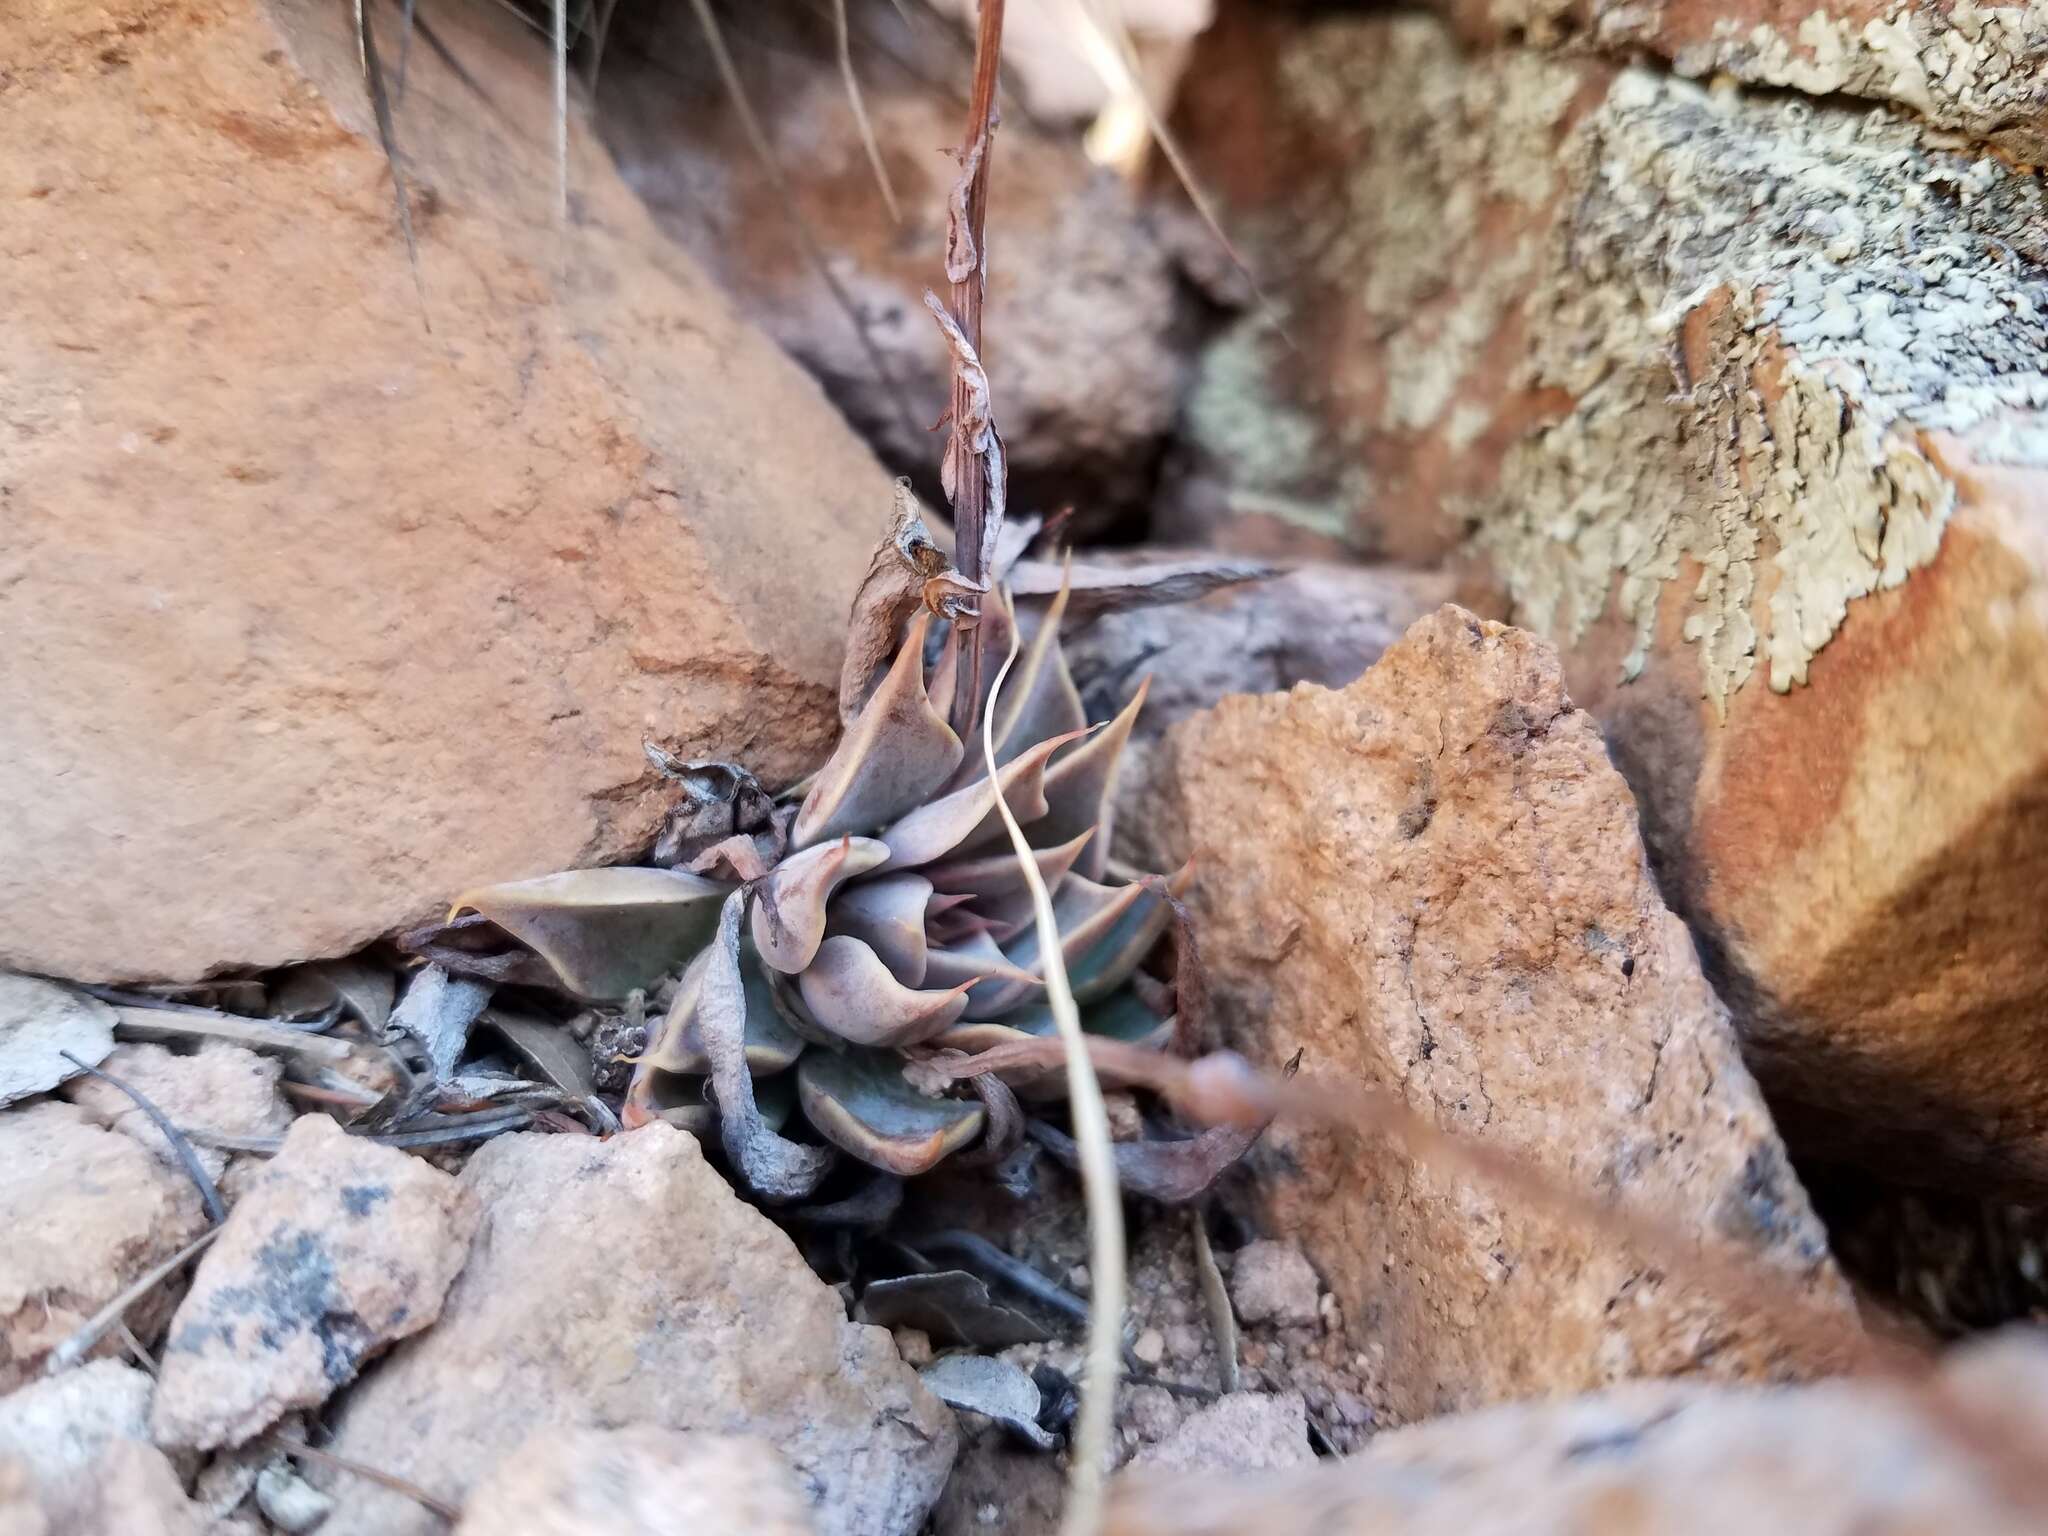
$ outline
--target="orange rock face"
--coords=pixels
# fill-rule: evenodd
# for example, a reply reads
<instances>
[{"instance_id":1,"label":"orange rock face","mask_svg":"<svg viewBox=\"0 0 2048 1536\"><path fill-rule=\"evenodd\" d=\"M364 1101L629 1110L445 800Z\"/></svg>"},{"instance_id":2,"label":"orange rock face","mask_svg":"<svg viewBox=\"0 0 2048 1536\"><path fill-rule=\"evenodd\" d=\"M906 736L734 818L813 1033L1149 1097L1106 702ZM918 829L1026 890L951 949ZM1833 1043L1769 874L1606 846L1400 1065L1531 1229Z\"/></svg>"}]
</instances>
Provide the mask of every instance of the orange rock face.
<instances>
[{"instance_id":1,"label":"orange rock face","mask_svg":"<svg viewBox=\"0 0 2048 1536\"><path fill-rule=\"evenodd\" d=\"M1271 1065L1303 1052L1303 1074L1389 1088L1445 1128L1513 1151L1554 1180L1623 1200L1685 1231L1749 1246L1829 1312L1848 1307L1816 1223L1682 922L1666 908L1649 873L1628 787L1607 760L1597 724L1567 699L1557 655L1545 642L1448 606L1420 621L1351 687L1232 699L1173 728L1161 748L1157 842L1194 858L1202 941L1228 1042ZM1302 1242L1361 1340L1380 1348L1389 1404L1403 1420L1522 1395L1584 1389L1628 1376L1701 1371L1744 1378L1800 1371L1819 1357L1786 1321L1685 1286L1581 1227L1368 1141L1281 1124L1259 1157L1258 1200L1272 1234Z\"/></svg>"},{"instance_id":2,"label":"orange rock face","mask_svg":"<svg viewBox=\"0 0 2048 1536\"><path fill-rule=\"evenodd\" d=\"M577 136L569 226L555 223L552 160L531 126L549 119L545 55L491 18L438 20L493 99L483 104L426 47L414 46L400 136L409 164L420 289L409 269L344 7L223 0L181 8L124 0L105 7L12 7L0 30L11 77L0 97L8 363L0 372L0 783L0 964L70 976L175 978L344 951L427 914L467 885L621 856L650 834L661 809L640 746L744 760L770 782L809 771L836 731L832 690L846 605L888 498L888 480L802 375L657 233L603 156Z\"/></svg>"},{"instance_id":3,"label":"orange rock face","mask_svg":"<svg viewBox=\"0 0 2048 1536\"><path fill-rule=\"evenodd\" d=\"M1240 6L1188 124L1301 346L1291 354L1250 318L1205 357L1188 418L1240 538L1280 511L1333 513L1354 542L1391 548L1457 545L1492 567L1515 621L1559 644L1573 697L1596 715L1643 808L1645 835L1669 899L1694 925L1748 1052L1795 1145L1866 1160L1891 1176L2048 1191L2048 933L2026 913L2048 865L2048 355L2048 201L2001 134L2005 107L1962 108L1965 80L2036 92L2028 17L1959 9L1706 19L1674 4L1534 9L1579 20L1572 50L1506 46L1469 53L1431 16L1278 20ZM1680 61L1761 47L1750 22L1850 71L1845 77L1725 68L1737 79L1867 95L1808 100L1619 63L1643 39ZM1857 59L1939 75L1952 94L1908 114L1871 107L1911 98L1858 72ZM1527 6L1459 17L1561 43ZM1858 27L1856 49L1830 54L1836 23ZM1330 476L1351 477L1336 503L1315 498ZM1899 51L1941 21L1939 48ZM1996 139L1975 145L1925 118Z\"/></svg>"}]
</instances>

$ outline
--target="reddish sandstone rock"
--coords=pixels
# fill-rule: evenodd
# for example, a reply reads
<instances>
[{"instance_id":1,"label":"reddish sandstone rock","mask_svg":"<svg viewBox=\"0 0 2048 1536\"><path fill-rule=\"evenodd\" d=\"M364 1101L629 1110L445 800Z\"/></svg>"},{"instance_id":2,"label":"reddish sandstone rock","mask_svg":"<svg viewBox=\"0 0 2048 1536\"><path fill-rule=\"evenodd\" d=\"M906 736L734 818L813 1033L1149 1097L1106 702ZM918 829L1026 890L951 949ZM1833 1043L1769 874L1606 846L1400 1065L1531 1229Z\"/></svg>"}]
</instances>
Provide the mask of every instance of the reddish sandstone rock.
<instances>
[{"instance_id":1,"label":"reddish sandstone rock","mask_svg":"<svg viewBox=\"0 0 2048 1536\"><path fill-rule=\"evenodd\" d=\"M1418 1425L1378 1437L1359 1455L1297 1471L1236 1478L1127 1474L1112 1491L1108 1536L1229 1536L1266 1531L1348 1536L1710 1536L1737 1530L1798 1531L1804 1536L1942 1536L1962 1529L1985 1536L2019 1536L2039 1529L2048 1364L2041 1341L2017 1331L1959 1352L1920 1390L1893 1382L1849 1378L1796 1389L1745 1392L1701 1383L1637 1384L1569 1402L1516 1404Z\"/></svg>"},{"instance_id":2,"label":"reddish sandstone rock","mask_svg":"<svg viewBox=\"0 0 2048 1536\"><path fill-rule=\"evenodd\" d=\"M1664 905L1647 866L1629 789L1607 760L1597 725L1567 699L1555 651L1538 639L1447 606L1415 627L1349 688L1232 699L1173 728L1162 747L1157 841L1194 861L1203 953L1228 1043L1273 1066L1300 1053L1309 1079L1360 1080L1393 1091L1444 1128L1512 1151L1553 1181L1626 1202L1680 1231L1748 1248L1844 1327L1850 1310L1817 1224L1682 924ZM1732 1377L1774 1376L1826 1363L1817 1329L1692 1287L1577 1223L1368 1141L1281 1121L1256 1157L1259 1214L1274 1235L1300 1242L1339 1300L1358 1344L1381 1348L1387 1404L1403 1420L1521 1395L1587 1389L1630 1376L1702 1371Z\"/></svg>"},{"instance_id":3,"label":"reddish sandstone rock","mask_svg":"<svg viewBox=\"0 0 2048 1536\"><path fill-rule=\"evenodd\" d=\"M887 478L805 379L655 227L577 122L569 226L554 215L546 60L510 17L475 9L434 22L492 99L487 106L427 46L413 46L402 130L424 302L408 267L347 10L295 0L212 0L192 8L118 0L102 7L12 6L0 27L10 81L0 100L10 359L0 383L7 537L0 563L0 774L18 811L0 826L0 964L67 976L173 978L349 951L475 884L620 857L651 835L662 805L641 742L745 761L771 783L809 771L837 731L833 691L846 606L889 498Z\"/></svg>"},{"instance_id":4,"label":"reddish sandstone rock","mask_svg":"<svg viewBox=\"0 0 2048 1536\"><path fill-rule=\"evenodd\" d=\"M1750 1059L1796 1146L1864 1161L1893 1178L2048 1191L2048 931L2029 915L2048 866L2048 391L2040 318L2048 312L2048 203L2038 179L1926 123L1847 100L1698 87L1667 72L1513 46L1465 53L1442 22L1421 14L1289 19L1231 6L1191 77L1187 130L1292 323L1297 353L1249 320L1210 350L1190 406L1190 453L1234 517L1320 509L1361 543L1391 548L1460 541L1494 570L1515 621L1559 644L1573 697L1596 715L1643 808L1644 832L1666 893L1697 931ZM1889 63L1961 80L1973 49L2011 59L2005 83L2027 96L2020 13L1893 6L1849 16ZM1533 8L1586 19L1592 41L1708 13L1673 3ZM1741 51L1752 17L1728 11L1712 49ZM1827 12L1799 31L1818 39L1848 13ZM1533 9L1509 2L1486 12L1505 26Z\"/></svg>"}]
</instances>

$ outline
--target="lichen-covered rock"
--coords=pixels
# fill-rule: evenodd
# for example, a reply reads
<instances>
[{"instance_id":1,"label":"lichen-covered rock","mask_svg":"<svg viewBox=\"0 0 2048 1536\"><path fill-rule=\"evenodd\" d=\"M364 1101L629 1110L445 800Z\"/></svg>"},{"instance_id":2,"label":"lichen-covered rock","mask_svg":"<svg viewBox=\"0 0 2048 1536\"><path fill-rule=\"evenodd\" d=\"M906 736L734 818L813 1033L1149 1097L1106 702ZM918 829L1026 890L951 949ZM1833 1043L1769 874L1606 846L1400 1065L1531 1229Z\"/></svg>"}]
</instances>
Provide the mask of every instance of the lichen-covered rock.
<instances>
[{"instance_id":1,"label":"lichen-covered rock","mask_svg":"<svg viewBox=\"0 0 2048 1536\"><path fill-rule=\"evenodd\" d=\"M206 1131L246 1137L282 1135L294 1117L279 1088L283 1068L278 1060L223 1041L207 1041L193 1054L178 1054L160 1045L144 1042L122 1044L100 1065L104 1071L139 1092L182 1132ZM67 1085L63 1094L95 1123L134 1138L168 1166L182 1170L176 1151L150 1118L122 1089L103 1079L83 1077ZM191 1149L212 1178L219 1181L228 1163L228 1153L194 1140Z\"/></svg>"},{"instance_id":2,"label":"lichen-covered rock","mask_svg":"<svg viewBox=\"0 0 2048 1536\"><path fill-rule=\"evenodd\" d=\"M811 1273L786 1235L737 1196L688 1135L660 1122L609 1140L528 1134L499 1137L478 1152L461 1177L485 1211L471 1257L434 1328L396 1352L347 1395L337 1415L335 1451L405 1477L460 1504L507 1454L538 1429L634 1424L759 1436L789 1462L823 1536L912 1536L944 1484L958 1439L951 1415L900 1361L885 1329L848 1323L839 1296ZM402 1497L354 1486L324 1528L326 1536L403 1536L432 1529L432 1518Z\"/></svg>"},{"instance_id":3,"label":"lichen-covered rock","mask_svg":"<svg viewBox=\"0 0 2048 1536\"><path fill-rule=\"evenodd\" d=\"M199 1196L188 1177L161 1164L134 1140L94 1126L72 1105L45 1100L0 1113L0 1271L0 1392L10 1391L34 1377L46 1356L129 1284L197 1236L206 1224ZM178 1300L180 1282L174 1277L137 1300L124 1315L130 1329L146 1342L154 1338ZM118 1335L100 1340L94 1355L118 1353Z\"/></svg>"},{"instance_id":4,"label":"lichen-covered rock","mask_svg":"<svg viewBox=\"0 0 2048 1536\"><path fill-rule=\"evenodd\" d=\"M688 9L620 17L622 26L647 25L646 62L607 56L603 127L627 177L674 238L723 281L744 313L802 361L891 468L927 482L937 461L931 427L949 404L950 353L922 297L928 289L950 298L938 257L943 248L964 110L947 83L960 80L961 59L936 25L909 26L887 0L852 0L862 98L902 214L893 219L869 165L825 14L766 7L725 34L787 177L791 196L868 335L868 347L790 222L789 212L753 159ZM985 328L1015 507L1050 508L1071 500L1083 529L1139 509L1184 388L1187 325L1168 254L1122 181L1089 163L1079 144L1014 113L1004 119L992 150L999 214L992 220ZM893 389L879 379L869 347L881 356Z\"/></svg>"},{"instance_id":5,"label":"lichen-covered rock","mask_svg":"<svg viewBox=\"0 0 2048 1536\"><path fill-rule=\"evenodd\" d=\"M1628 788L1607 760L1597 725L1566 698L1556 653L1539 639L1448 606L1418 624L1349 688L1231 699L1169 731L1163 750L1159 841L1194 860L1203 953L1226 1042L1275 1067L1302 1051L1305 1076L1360 1080L1393 1091L1448 1130L1510 1150L1554 1180L1614 1195L1679 1230L1742 1244L1849 1327L1848 1296L1683 925L1663 904L1647 866ZM1634 1375L1703 1371L1730 1376L1772 1375L1825 1363L1812 1329L1716 1298L1579 1225L1371 1141L1281 1121L1256 1155L1258 1204L1268 1229L1303 1244L1359 1341L1383 1347L1385 1401L1399 1420L1521 1395L1584 1389Z\"/></svg>"},{"instance_id":6,"label":"lichen-covered rock","mask_svg":"<svg viewBox=\"0 0 2048 1536\"><path fill-rule=\"evenodd\" d=\"M1747 85L1785 89L1817 97L1850 96L1906 107L1936 125L1994 144L2018 161L2039 163L2048 157L2048 14L2033 4L1934 3L1930 0L1819 0L1810 7L1781 7L1757 0L1444 0L1461 30L1484 43L1509 38L1564 49L1627 56L1646 51L1669 61L1679 74L1700 80L1721 74Z\"/></svg>"},{"instance_id":7,"label":"lichen-covered rock","mask_svg":"<svg viewBox=\"0 0 2048 1536\"><path fill-rule=\"evenodd\" d=\"M572 121L574 219L557 219L549 136L523 130L552 116L547 61L516 18L487 7L452 10L433 23L468 75L414 41L400 136L420 265L410 270L348 9L308 0L227 0L173 13L151 0L8 7L0 26L10 83L0 102L9 324L0 413L19 435L8 453L0 768L14 811L0 828L0 962L63 976L195 978L221 968L348 952L480 883L619 858L651 837L665 802L640 748L650 736L687 757L743 758L771 784L807 772L830 746L843 617L889 495L888 478L806 379L649 220L595 142Z\"/></svg>"},{"instance_id":8,"label":"lichen-covered rock","mask_svg":"<svg viewBox=\"0 0 2048 1536\"><path fill-rule=\"evenodd\" d=\"M465 1261L478 1217L477 1202L452 1177L402 1152L349 1135L332 1119L315 1113L295 1121L278 1154L242 1194L216 1243L206 1252L166 1338L151 1419L159 1445L205 1449L241 1444L295 1409L317 1407L354 1378L366 1360L434 1322L450 1283Z\"/></svg>"},{"instance_id":9,"label":"lichen-covered rock","mask_svg":"<svg viewBox=\"0 0 2048 1536\"><path fill-rule=\"evenodd\" d=\"M1599 717L1641 803L1652 856L1675 903L1702 935L1752 1062L1796 1143L1912 1175L2048 1189L2048 936L2029 910L2048 863L2048 366L2048 199L2038 179L1895 112L1692 84L1660 72L1512 48L1467 54L1427 15L1334 18L1308 26L1235 7L1192 75L1188 132L1290 312L1313 317L1297 354L1246 325L1203 367L1233 369L1234 422L1309 465L1299 475L1363 474L1361 537L1471 538L1508 590L1514 618L1563 646L1572 695ZM1266 474L1224 437L1213 456L1225 471ZM1985 12L1962 12L1941 51L1965 46ZM1882 22L1920 31L1937 13L1913 8ZM1253 170L1272 162L1298 167L1283 184ZM1277 409L1300 430L1264 430Z\"/></svg>"},{"instance_id":10,"label":"lichen-covered rock","mask_svg":"<svg viewBox=\"0 0 2048 1536\"><path fill-rule=\"evenodd\" d=\"M108 1449L119 1442L146 1442L152 1379L142 1371L118 1360L103 1359L33 1382L0 1397L0 1465L12 1460L26 1471L21 1495L62 1526L89 1496L94 1466Z\"/></svg>"},{"instance_id":11,"label":"lichen-covered rock","mask_svg":"<svg viewBox=\"0 0 2048 1536\"><path fill-rule=\"evenodd\" d=\"M1113 1488L1107 1536L1239 1536L1248 1532L1316 1532L1318 1536L1620 1536L1716 1536L1729 1531L1797 1531L1803 1536L2018 1536L2041 1529L2039 1468L2048 1462L2048 1349L2037 1336L2018 1332L1958 1351L1924 1387L1864 1377L1775 1390L1735 1390L1702 1383L1638 1383L1574 1401L1510 1405L1405 1428L1377 1437L1357 1456L1298 1471L1237 1478L1128 1474Z\"/></svg>"},{"instance_id":12,"label":"lichen-covered rock","mask_svg":"<svg viewBox=\"0 0 2048 1536\"><path fill-rule=\"evenodd\" d=\"M608 1536L627 1529L639 1536L812 1536L807 1505L782 1459L763 1441L751 1437L687 1432L637 1424L623 1429L549 1427L532 1434L490 1472L466 1504L454 1536Z\"/></svg>"}]
</instances>

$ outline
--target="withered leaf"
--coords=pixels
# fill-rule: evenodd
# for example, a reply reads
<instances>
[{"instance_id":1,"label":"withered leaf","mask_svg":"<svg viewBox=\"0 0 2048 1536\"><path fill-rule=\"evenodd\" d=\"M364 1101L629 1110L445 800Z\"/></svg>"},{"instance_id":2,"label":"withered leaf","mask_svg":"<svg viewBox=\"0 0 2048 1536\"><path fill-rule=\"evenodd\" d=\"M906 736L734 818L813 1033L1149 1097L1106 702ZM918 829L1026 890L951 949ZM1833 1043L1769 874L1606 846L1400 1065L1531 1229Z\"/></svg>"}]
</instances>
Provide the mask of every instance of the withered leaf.
<instances>
[{"instance_id":1,"label":"withered leaf","mask_svg":"<svg viewBox=\"0 0 2048 1536\"><path fill-rule=\"evenodd\" d=\"M873 1282L863 1292L855 1314L857 1321L890 1328L916 1328L941 1345L993 1349L1047 1341L1051 1335L1025 1314L994 1302L984 1281L962 1270L944 1270Z\"/></svg>"},{"instance_id":2,"label":"withered leaf","mask_svg":"<svg viewBox=\"0 0 2048 1536\"><path fill-rule=\"evenodd\" d=\"M407 1036L418 1044L436 1081L452 1076L465 1048L472 1026L491 998L491 985L468 978L453 978L439 965L429 965L414 975L403 998L390 1015L384 1033L387 1040Z\"/></svg>"},{"instance_id":3,"label":"withered leaf","mask_svg":"<svg viewBox=\"0 0 2048 1536\"><path fill-rule=\"evenodd\" d=\"M880 673L895 655L904 624L923 603L926 582L951 572L950 562L925 525L917 498L906 478L896 480L891 517L853 601L839 691L839 709L843 724L854 721Z\"/></svg>"},{"instance_id":4,"label":"withered leaf","mask_svg":"<svg viewBox=\"0 0 2048 1536\"><path fill-rule=\"evenodd\" d=\"M1249 1151L1263 1129L1221 1124L1184 1139L1126 1141L1113 1144L1120 1188L1169 1204L1183 1204L1202 1195ZM1033 1120L1028 1127L1028 1135L1068 1169L1079 1170L1078 1152L1072 1138L1047 1123Z\"/></svg>"},{"instance_id":5,"label":"withered leaf","mask_svg":"<svg viewBox=\"0 0 2048 1536\"><path fill-rule=\"evenodd\" d=\"M1230 585L1266 579L1278 574L1278 568L1257 561L1224 557L1191 557L1127 564L1075 562L1068 577L1058 561L1020 560L1011 568L1008 580L1013 595L1018 599L1051 597L1070 578L1073 592L1066 615L1072 624L1086 624L1105 612L1189 601Z\"/></svg>"},{"instance_id":6,"label":"withered leaf","mask_svg":"<svg viewBox=\"0 0 2048 1536\"><path fill-rule=\"evenodd\" d=\"M653 742L645 742L642 749L656 771L679 786L679 799L667 816L653 852L654 862L665 867L682 866L694 873L716 874L719 857L741 878L756 878L760 870L749 873L749 864L770 868L783 852L784 826L776 819L774 801L750 771L736 764L716 761L681 761Z\"/></svg>"},{"instance_id":7,"label":"withered leaf","mask_svg":"<svg viewBox=\"0 0 2048 1536\"><path fill-rule=\"evenodd\" d=\"M730 1162L747 1184L763 1198L775 1201L798 1200L812 1192L832 1164L831 1150L789 1142L768 1126L757 1102L745 1049L746 993L740 962L740 925L746 899L744 891L735 891L725 900L699 988L693 1023L697 1043L711 1063L711 1081L718 1109L721 1140Z\"/></svg>"},{"instance_id":8,"label":"withered leaf","mask_svg":"<svg viewBox=\"0 0 2048 1536\"><path fill-rule=\"evenodd\" d=\"M957 1354L941 1357L919 1373L928 1390L954 1408L983 1415L1043 1452L1056 1447L1057 1438L1038 1424L1043 1398L1033 1378L1012 1361L991 1355Z\"/></svg>"},{"instance_id":9,"label":"withered leaf","mask_svg":"<svg viewBox=\"0 0 2048 1536\"><path fill-rule=\"evenodd\" d=\"M394 942L402 952L445 968L449 973L504 985L520 985L560 991L563 985L552 967L496 924L478 913L468 913L448 921L425 925L399 935Z\"/></svg>"},{"instance_id":10,"label":"withered leaf","mask_svg":"<svg viewBox=\"0 0 2048 1536\"><path fill-rule=\"evenodd\" d=\"M585 1098L596 1091L588 1049L575 1039L561 1023L495 1007L485 1009L478 1022L501 1038L510 1050L557 1090L571 1098Z\"/></svg>"}]
</instances>

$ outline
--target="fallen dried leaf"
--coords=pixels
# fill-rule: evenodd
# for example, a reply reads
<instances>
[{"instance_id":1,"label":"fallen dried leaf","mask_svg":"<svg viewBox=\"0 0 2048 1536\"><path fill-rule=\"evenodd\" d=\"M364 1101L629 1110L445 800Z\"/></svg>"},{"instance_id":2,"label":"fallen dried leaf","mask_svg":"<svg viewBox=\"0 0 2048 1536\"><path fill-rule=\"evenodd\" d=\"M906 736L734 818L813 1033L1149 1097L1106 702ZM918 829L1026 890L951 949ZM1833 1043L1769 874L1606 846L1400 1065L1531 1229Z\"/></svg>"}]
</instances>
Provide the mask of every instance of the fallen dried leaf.
<instances>
[{"instance_id":1,"label":"fallen dried leaf","mask_svg":"<svg viewBox=\"0 0 2048 1536\"><path fill-rule=\"evenodd\" d=\"M999 1357L960 1354L942 1357L919 1373L927 1389L954 1408L984 1415L1043 1452L1051 1451L1058 1441L1037 1422L1043 1403L1038 1385L1020 1366Z\"/></svg>"},{"instance_id":2,"label":"fallen dried leaf","mask_svg":"<svg viewBox=\"0 0 2048 1536\"><path fill-rule=\"evenodd\" d=\"M906 1327L919 1329L941 1344L995 1349L1020 1344L1046 1342L1051 1336L1028 1316L993 1301L985 1282L963 1270L948 1270L872 1282L863 1292L855 1314L857 1321L891 1328Z\"/></svg>"}]
</instances>

